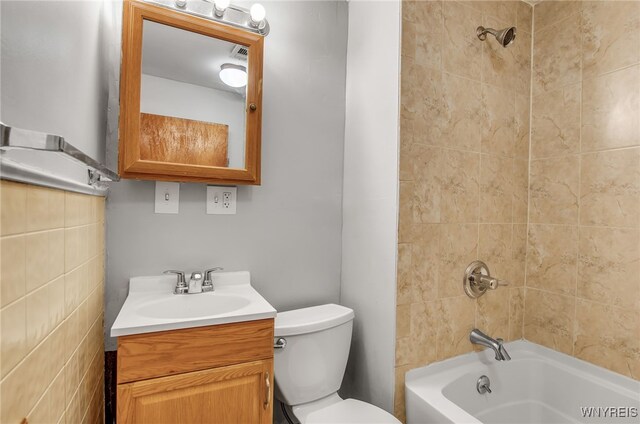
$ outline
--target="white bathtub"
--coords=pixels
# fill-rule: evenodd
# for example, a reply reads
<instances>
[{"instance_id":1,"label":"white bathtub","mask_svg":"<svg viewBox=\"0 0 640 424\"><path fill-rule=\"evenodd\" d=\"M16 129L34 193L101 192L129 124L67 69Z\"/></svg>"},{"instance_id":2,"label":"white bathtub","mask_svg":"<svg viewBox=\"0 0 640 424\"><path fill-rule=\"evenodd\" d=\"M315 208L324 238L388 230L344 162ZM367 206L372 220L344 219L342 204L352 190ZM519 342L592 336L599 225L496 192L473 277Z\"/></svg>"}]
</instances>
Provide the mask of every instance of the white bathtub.
<instances>
[{"instance_id":1,"label":"white bathtub","mask_svg":"<svg viewBox=\"0 0 640 424\"><path fill-rule=\"evenodd\" d=\"M430 423L546 423L640 423L640 382L631 379L569 356L526 341L517 341L504 345L513 360L502 362L496 361L492 350L463 355L408 372L405 377L407 424ZM478 394L476 383L481 374L490 378L492 393ZM587 412L592 414L591 418L582 417ZM594 408L583 412L582 408Z\"/></svg>"}]
</instances>

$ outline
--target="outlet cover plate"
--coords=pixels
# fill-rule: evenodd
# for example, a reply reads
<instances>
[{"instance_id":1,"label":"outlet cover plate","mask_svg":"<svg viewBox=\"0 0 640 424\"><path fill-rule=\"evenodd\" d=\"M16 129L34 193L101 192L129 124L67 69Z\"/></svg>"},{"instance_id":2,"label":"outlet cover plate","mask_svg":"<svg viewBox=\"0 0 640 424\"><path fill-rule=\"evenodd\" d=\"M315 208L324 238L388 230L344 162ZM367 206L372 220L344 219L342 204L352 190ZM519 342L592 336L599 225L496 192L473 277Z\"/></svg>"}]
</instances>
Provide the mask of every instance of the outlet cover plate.
<instances>
[{"instance_id":1,"label":"outlet cover plate","mask_svg":"<svg viewBox=\"0 0 640 424\"><path fill-rule=\"evenodd\" d=\"M236 214L237 194L237 187L223 186L207 186L206 213L209 214Z\"/></svg>"},{"instance_id":2,"label":"outlet cover plate","mask_svg":"<svg viewBox=\"0 0 640 424\"><path fill-rule=\"evenodd\" d=\"M179 214L179 196L180 184L172 182L163 182L157 181L155 187L155 214Z\"/></svg>"}]
</instances>

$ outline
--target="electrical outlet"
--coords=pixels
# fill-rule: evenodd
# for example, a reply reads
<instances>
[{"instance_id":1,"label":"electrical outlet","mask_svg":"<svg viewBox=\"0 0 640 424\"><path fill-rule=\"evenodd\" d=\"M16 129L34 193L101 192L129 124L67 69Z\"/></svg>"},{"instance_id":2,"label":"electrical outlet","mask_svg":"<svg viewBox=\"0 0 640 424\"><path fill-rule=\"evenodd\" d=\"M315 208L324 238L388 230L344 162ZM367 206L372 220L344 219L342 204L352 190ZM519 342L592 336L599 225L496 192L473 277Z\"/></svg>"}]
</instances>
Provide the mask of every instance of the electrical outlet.
<instances>
[{"instance_id":1,"label":"electrical outlet","mask_svg":"<svg viewBox=\"0 0 640 424\"><path fill-rule=\"evenodd\" d=\"M155 187L155 213L160 214L179 214L179 191L180 187L179 183L165 182L157 181Z\"/></svg>"},{"instance_id":2,"label":"electrical outlet","mask_svg":"<svg viewBox=\"0 0 640 424\"><path fill-rule=\"evenodd\" d=\"M237 187L219 186L207 186L206 214L236 214L237 192Z\"/></svg>"}]
</instances>

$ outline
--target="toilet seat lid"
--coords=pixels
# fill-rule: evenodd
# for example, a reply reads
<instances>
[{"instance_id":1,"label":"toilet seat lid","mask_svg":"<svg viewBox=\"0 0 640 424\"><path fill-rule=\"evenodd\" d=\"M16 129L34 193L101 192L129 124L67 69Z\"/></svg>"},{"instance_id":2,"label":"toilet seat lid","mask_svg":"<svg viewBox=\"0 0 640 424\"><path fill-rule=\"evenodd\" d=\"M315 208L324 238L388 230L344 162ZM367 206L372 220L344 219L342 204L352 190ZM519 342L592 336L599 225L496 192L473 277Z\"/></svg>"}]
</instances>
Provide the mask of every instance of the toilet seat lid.
<instances>
[{"instance_id":1,"label":"toilet seat lid","mask_svg":"<svg viewBox=\"0 0 640 424\"><path fill-rule=\"evenodd\" d=\"M355 423L380 424L401 424L398 420L386 411L371 404L353 399L346 399L310 413L306 418L303 424L351 424Z\"/></svg>"}]
</instances>

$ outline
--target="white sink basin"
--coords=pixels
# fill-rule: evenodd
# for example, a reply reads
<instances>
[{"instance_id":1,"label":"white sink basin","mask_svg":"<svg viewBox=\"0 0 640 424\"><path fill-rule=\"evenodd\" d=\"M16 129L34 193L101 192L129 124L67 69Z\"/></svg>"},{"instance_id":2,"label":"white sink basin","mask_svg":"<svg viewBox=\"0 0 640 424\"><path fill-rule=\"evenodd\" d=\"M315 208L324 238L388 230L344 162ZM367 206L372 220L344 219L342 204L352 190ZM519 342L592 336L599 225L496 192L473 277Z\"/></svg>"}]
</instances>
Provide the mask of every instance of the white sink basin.
<instances>
[{"instance_id":1,"label":"white sink basin","mask_svg":"<svg viewBox=\"0 0 640 424\"><path fill-rule=\"evenodd\" d=\"M250 285L250 272L243 271L214 273L213 278L214 291L205 293L173 295L177 277L168 275L141 277L132 277L129 282L129 293L111 329L111 336L123 336L146 333L265 319L275 318L276 310Z\"/></svg>"},{"instance_id":2,"label":"white sink basin","mask_svg":"<svg viewBox=\"0 0 640 424\"><path fill-rule=\"evenodd\" d=\"M142 304L138 309L138 313L142 316L151 318L170 319L175 319L196 318L208 316L216 316L229 313L243 308L247 306L251 303L249 299L237 296L212 293L203 293L194 295L175 295Z\"/></svg>"}]
</instances>

